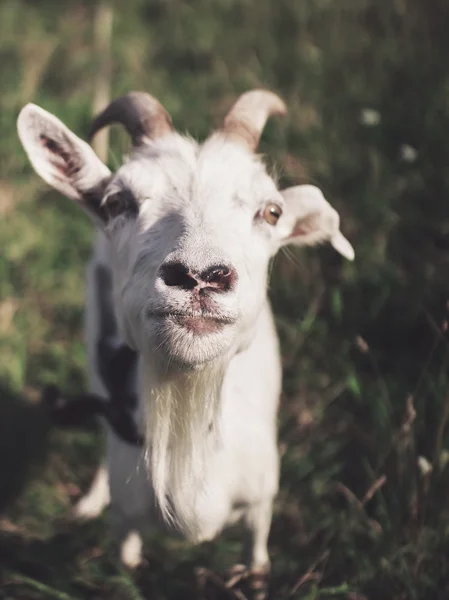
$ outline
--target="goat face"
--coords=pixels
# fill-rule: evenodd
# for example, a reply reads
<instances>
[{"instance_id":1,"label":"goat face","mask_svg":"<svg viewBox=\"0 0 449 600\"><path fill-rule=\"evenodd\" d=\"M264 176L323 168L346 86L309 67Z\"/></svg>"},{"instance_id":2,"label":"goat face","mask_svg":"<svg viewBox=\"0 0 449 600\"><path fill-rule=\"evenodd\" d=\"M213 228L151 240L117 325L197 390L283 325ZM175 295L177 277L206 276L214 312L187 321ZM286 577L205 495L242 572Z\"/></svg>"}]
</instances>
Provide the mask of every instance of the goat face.
<instances>
[{"instance_id":1,"label":"goat face","mask_svg":"<svg viewBox=\"0 0 449 600\"><path fill-rule=\"evenodd\" d=\"M122 167L106 192L105 208L108 206L108 194L132 194L137 207L136 216L114 218L108 229L116 255L114 262L117 268L115 276L119 289L120 312L129 338L141 350L147 347L186 365L199 365L229 351L234 352L246 344L263 302L265 294L268 260L277 247L276 212L282 210L283 198L260 162L243 148L217 137L201 146L174 134L152 147L143 149L127 164Z\"/></svg>"},{"instance_id":2,"label":"goat face","mask_svg":"<svg viewBox=\"0 0 449 600\"><path fill-rule=\"evenodd\" d=\"M340 232L338 215L315 186L299 186L280 191L254 152L267 116L286 111L282 101L269 91L254 91L243 95L229 111L223 127L201 145L173 131L170 118L160 104L148 94L132 93L115 101L95 119L92 132L114 121L121 121L132 135L133 151L125 164L113 176L87 144L78 138L53 116L34 105L27 105L20 114L18 124L20 138L37 172L54 187L80 203L102 227L110 239L117 315L128 343L141 352L186 369L198 367L220 356L229 356L245 347L251 339L258 315L265 301L268 262L282 244L293 243L304 245L330 241L339 252L351 260L354 251Z\"/></svg>"}]
</instances>

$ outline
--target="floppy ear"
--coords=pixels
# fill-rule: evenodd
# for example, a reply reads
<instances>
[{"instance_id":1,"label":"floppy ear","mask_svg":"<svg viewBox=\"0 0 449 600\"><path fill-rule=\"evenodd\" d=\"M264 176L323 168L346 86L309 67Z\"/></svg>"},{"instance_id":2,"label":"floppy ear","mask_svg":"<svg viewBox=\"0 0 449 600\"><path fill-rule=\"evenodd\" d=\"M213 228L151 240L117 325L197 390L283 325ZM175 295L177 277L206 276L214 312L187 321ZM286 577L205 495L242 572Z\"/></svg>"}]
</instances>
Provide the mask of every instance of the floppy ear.
<instances>
[{"instance_id":1,"label":"floppy ear","mask_svg":"<svg viewBox=\"0 0 449 600\"><path fill-rule=\"evenodd\" d=\"M340 219L338 213L325 199L320 189L311 185L302 185L289 188L281 192L285 202L283 216L278 226L282 237L282 244L313 245L329 241L339 253L349 260L354 260L354 251L351 245L339 230Z\"/></svg>"},{"instance_id":2,"label":"floppy ear","mask_svg":"<svg viewBox=\"0 0 449 600\"><path fill-rule=\"evenodd\" d=\"M66 196L76 201L97 221L103 221L102 211L100 205L104 189L111 175L110 171L101 161L90 146L74 134L58 119L46 111L33 104L27 104L20 112L17 123L19 137L30 160L35 170L46 182Z\"/></svg>"}]
</instances>

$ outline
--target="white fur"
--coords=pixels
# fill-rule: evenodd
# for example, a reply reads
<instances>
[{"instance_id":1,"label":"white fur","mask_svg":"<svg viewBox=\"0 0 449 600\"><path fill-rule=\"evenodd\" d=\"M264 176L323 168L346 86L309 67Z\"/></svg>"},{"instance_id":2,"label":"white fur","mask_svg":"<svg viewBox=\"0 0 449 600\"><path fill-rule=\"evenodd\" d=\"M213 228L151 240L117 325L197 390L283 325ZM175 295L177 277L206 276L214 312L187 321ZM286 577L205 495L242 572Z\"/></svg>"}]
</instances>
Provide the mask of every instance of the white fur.
<instances>
[{"instance_id":1,"label":"white fur","mask_svg":"<svg viewBox=\"0 0 449 600\"><path fill-rule=\"evenodd\" d=\"M107 465L101 464L95 476L88 493L81 498L75 506L73 512L74 516L80 519L91 519L99 516L104 509L110 503L109 485Z\"/></svg>"},{"instance_id":2,"label":"white fur","mask_svg":"<svg viewBox=\"0 0 449 600\"><path fill-rule=\"evenodd\" d=\"M138 567L142 560L142 541L141 537L137 531L130 531L123 542L121 546L120 557L124 565L131 569Z\"/></svg>"},{"instance_id":3,"label":"white fur","mask_svg":"<svg viewBox=\"0 0 449 600\"><path fill-rule=\"evenodd\" d=\"M281 370L278 342L266 293L268 262L283 243L312 244L328 241L347 258L353 259L353 249L340 232L338 215L315 186L299 186L280 192L259 157L217 133L201 145L174 132L152 141L135 151L110 181L105 181L105 169L89 156L80 140L78 179L64 176L64 161L39 147L39 131L61 143L68 138L67 152L73 152L77 138L54 118L29 104L19 116L19 134L33 164L45 180L92 209L92 199L85 203L85 184L80 175L97 171L97 179L91 186L102 190L98 202L107 207L109 198L121 190L131 191L140 206L137 217L118 216L110 221L98 232L95 253L89 271L86 313L88 354L91 367L89 379L92 391L104 391L95 368L99 316L91 278L97 263L110 267L113 274L115 312L124 340L139 352L139 403L135 418L146 438L146 450L128 445L109 432L107 457L112 514L118 536L126 542L121 551L126 562L135 564L142 553L138 535L145 535L156 524L155 506L161 510L164 520L173 524L194 542L213 539L223 528L242 517L252 535L248 562L254 569L268 566L267 540L271 521L271 506L278 487L279 458L276 435L276 418L281 387ZM236 281L229 291L210 296L213 315L224 323L215 331L201 335L181 325L175 314L189 314L193 320L207 309L198 307L190 290L166 283L160 273L162 264L181 262L192 272L200 273L214 265L226 265L235 269ZM263 219L265 207L274 202L283 212L276 226Z\"/></svg>"}]
</instances>

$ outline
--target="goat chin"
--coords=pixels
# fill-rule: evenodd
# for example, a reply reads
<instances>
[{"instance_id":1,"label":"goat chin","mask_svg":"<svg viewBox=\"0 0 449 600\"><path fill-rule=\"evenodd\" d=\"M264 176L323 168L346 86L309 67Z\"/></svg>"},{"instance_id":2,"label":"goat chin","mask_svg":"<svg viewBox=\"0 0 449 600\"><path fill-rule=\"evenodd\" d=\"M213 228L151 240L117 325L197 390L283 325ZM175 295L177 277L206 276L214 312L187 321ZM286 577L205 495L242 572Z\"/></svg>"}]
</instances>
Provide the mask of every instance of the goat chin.
<instances>
[{"instance_id":1,"label":"goat chin","mask_svg":"<svg viewBox=\"0 0 449 600\"><path fill-rule=\"evenodd\" d=\"M156 498L164 520L181 531L192 541L198 541L198 533L194 524L200 522L196 516L200 497L206 493L203 486L206 460L220 443L220 395L225 371L226 359L220 359L208 363L199 370L163 370L150 360L145 361L143 388L145 395L146 426L147 440L146 458L151 477Z\"/></svg>"}]
</instances>

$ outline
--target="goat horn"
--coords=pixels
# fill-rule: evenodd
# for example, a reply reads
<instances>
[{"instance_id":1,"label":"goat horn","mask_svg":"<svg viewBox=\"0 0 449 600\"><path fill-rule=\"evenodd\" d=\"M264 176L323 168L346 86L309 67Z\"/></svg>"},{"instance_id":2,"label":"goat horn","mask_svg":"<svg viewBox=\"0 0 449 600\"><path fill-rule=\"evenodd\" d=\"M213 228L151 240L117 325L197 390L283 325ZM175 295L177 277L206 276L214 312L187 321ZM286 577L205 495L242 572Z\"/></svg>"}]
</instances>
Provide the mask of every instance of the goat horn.
<instances>
[{"instance_id":1,"label":"goat horn","mask_svg":"<svg viewBox=\"0 0 449 600\"><path fill-rule=\"evenodd\" d=\"M242 94L227 113L221 132L228 138L246 147L251 151L255 151L259 143L262 132L268 118L272 115L285 115L287 112L286 106L279 96L269 91L263 90L254 90Z\"/></svg>"},{"instance_id":2,"label":"goat horn","mask_svg":"<svg viewBox=\"0 0 449 600\"><path fill-rule=\"evenodd\" d=\"M132 139L133 145L139 145L143 142L144 138L157 138L173 130L171 118L159 101L149 94L144 92L131 92L126 95L116 99L109 104L94 120L89 132L89 141L102 128L113 123L120 123L126 128Z\"/></svg>"}]
</instances>

